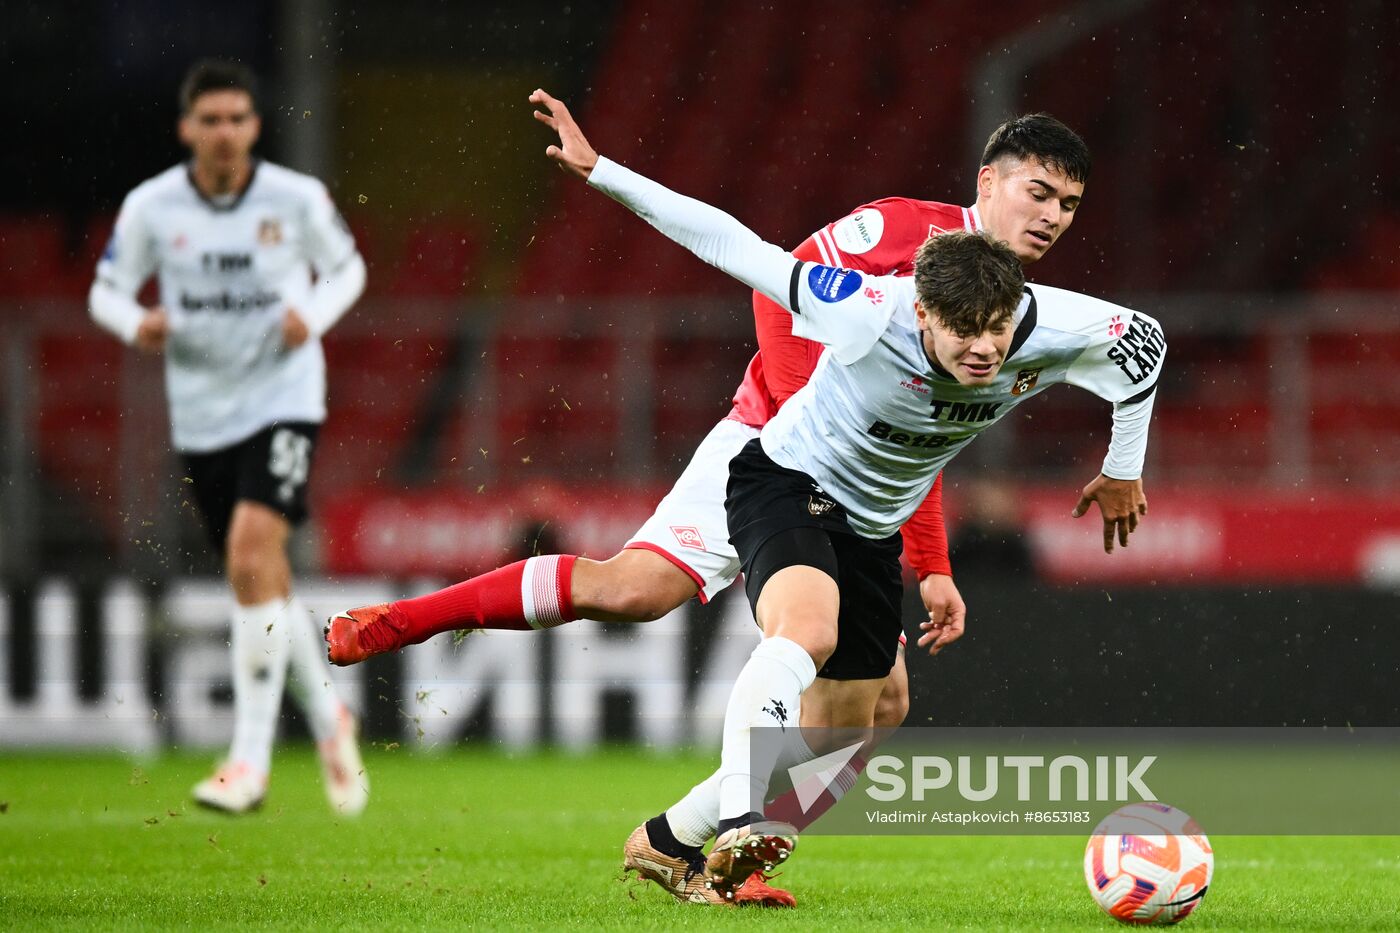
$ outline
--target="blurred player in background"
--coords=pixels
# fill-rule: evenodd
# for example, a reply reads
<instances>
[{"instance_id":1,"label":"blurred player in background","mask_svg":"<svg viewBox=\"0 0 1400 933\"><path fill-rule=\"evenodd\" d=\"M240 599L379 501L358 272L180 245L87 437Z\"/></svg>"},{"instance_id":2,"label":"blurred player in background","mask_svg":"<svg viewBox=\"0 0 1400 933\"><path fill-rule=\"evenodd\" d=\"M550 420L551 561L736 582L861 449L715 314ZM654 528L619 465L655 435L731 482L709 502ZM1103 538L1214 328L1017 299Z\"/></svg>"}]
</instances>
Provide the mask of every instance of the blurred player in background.
<instances>
[{"instance_id":1,"label":"blurred player in background","mask_svg":"<svg viewBox=\"0 0 1400 933\"><path fill-rule=\"evenodd\" d=\"M192 791L198 803L234 814L250 811L264 800L285 678L307 717L319 750L329 799L338 813L357 815L368 801L368 784L356 743L357 723L333 686L316 625L293 591L287 545L292 529L306 517L307 483L318 429L325 417L325 364L320 338L362 294L365 265L321 181L251 156L260 128L253 76L239 64L205 61L191 69L180 89L179 137L193 158L144 182L127 195L89 295L92 318L127 344L164 357L172 436L212 543L222 556L236 603L231 630L235 725L233 741L226 760ZM143 308L135 297L153 274L159 281L159 303Z\"/></svg>"}]
</instances>

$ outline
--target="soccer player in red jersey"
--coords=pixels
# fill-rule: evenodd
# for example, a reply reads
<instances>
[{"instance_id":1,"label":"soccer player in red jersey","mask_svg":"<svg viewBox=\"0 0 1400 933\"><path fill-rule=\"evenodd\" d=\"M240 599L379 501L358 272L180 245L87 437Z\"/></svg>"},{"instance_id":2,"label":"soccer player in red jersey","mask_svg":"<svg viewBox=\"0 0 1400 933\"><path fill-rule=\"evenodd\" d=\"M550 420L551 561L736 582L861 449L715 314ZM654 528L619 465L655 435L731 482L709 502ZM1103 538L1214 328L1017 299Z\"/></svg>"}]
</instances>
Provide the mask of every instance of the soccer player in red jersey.
<instances>
[{"instance_id":1,"label":"soccer player in red jersey","mask_svg":"<svg viewBox=\"0 0 1400 933\"><path fill-rule=\"evenodd\" d=\"M527 629L552 627L578 618L639 622L659 618L697 594L703 602L734 581L739 558L729 543L724 508L728 462L808 379L823 349L820 344L792 336L790 314L755 292L754 311L760 350L750 363L728 416L713 429L653 516L615 557L599 562L564 554L530 558L421 598L350 610L331 620L327 630L331 661L343 664L419 642L447 630L472 628ZM799 258L880 274L910 274L915 250L930 236L950 230L986 230L1007 241L1024 263L1036 261L1071 224L1089 169L1088 149L1074 133L1047 115L1032 115L1004 123L989 139L977 181L977 200L971 207L900 198L872 202L814 233L793 252ZM715 791L704 782L671 810L638 828L627 846L629 864L682 900L713 901L691 868L714 829ZM904 532L905 554L919 576L921 596L930 615L918 644L934 655L962 635L966 610L952 578L942 517L940 479ZM803 726L871 725L846 721L852 682L820 677L804 695L799 714ZM874 725L891 728L902 722L908 707L907 676L902 654L882 687ZM785 892L766 892L757 875L746 888L759 890L766 903L791 903ZM666 871L646 871L646 864L661 865Z\"/></svg>"}]
</instances>

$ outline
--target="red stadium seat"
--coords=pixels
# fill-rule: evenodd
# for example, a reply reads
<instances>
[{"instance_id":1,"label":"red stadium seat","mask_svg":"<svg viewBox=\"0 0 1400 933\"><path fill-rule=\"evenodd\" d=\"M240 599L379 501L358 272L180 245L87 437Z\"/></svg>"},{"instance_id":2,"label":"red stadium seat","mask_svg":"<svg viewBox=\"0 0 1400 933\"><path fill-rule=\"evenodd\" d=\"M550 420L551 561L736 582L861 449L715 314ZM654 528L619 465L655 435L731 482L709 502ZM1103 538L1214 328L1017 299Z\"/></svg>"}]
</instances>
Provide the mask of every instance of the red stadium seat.
<instances>
[{"instance_id":1,"label":"red stadium seat","mask_svg":"<svg viewBox=\"0 0 1400 933\"><path fill-rule=\"evenodd\" d=\"M54 295L55 284L63 281L68 263L63 227L58 218L48 215L0 215L0 298L29 298Z\"/></svg>"},{"instance_id":2,"label":"red stadium seat","mask_svg":"<svg viewBox=\"0 0 1400 933\"><path fill-rule=\"evenodd\" d=\"M105 514L114 530L119 519L112 506L112 491L119 478L114 467L118 460L123 400L120 388L120 365L124 351L120 344L93 328L76 334L41 337L37 343L38 381L36 387L37 411L35 420L40 467L52 480L71 490Z\"/></svg>"},{"instance_id":3,"label":"red stadium seat","mask_svg":"<svg viewBox=\"0 0 1400 933\"><path fill-rule=\"evenodd\" d=\"M471 284L478 250L476 233L467 222L450 219L433 219L424 221L413 228L408 236L403 255L395 270L390 290L394 295L429 297L458 297L465 293Z\"/></svg>"}]
</instances>

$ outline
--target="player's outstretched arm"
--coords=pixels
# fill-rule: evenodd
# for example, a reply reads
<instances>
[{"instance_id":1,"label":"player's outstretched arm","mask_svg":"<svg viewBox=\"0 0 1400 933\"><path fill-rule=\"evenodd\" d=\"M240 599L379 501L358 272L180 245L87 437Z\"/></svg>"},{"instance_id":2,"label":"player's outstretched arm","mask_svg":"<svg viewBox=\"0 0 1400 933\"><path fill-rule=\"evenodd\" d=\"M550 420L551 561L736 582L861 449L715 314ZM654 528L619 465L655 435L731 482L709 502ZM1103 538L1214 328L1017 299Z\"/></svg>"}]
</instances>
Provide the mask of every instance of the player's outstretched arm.
<instances>
[{"instance_id":1,"label":"player's outstretched arm","mask_svg":"<svg viewBox=\"0 0 1400 933\"><path fill-rule=\"evenodd\" d=\"M1115 537L1121 546L1127 547L1130 533L1136 531L1148 508L1141 479L1145 458L1149 427L1155 396L1155 386L1140 397L1115 403L1109 450L1099 475L1084 488L1072 514L1076 519L1086 513L1091 503L1097 502L1104 522L1103 534L1105 553L1112 553Z\"/></svg>"},{"instance_id":2,"label":"player's outstretched arm","mask_svg":"<svg viewBox=\"0 0 1400 933\"><path fill-rule=\"evenodd\" d=\"M550 110L549 116L537 115L559 134L561 146L551 146L546 153L572 174L618 201L693 254L797 315L801 301L801 316L794 318L794 334L826 344L839 362L848 363L860 358L878 341L898 303L883 298L908 283L893 277L869 277L870 287L860 290L860 274L818 265L803 276L804 263L780 247L767 242L730 215L703 202L679 194L594 152L562 105L540 90L531 96Z\"/></svg>"},{"instance_id":3,"label":"player's outstretched arm","mask_svg":"<svg viewBox=\"0 0 1400 933\"><path fill-rule=\"evenodd\" d=\"M1043 288L1040 292L1054 303L1067 298L1077 330L1093 338L1066 373L1066 381L1088 390L1113 403L1112 429L1108 452L1098 476L1084 487L1071 515L1077 519L1087 513L1091 504L1097 502L1103 521L1104 552L1112 553L1115 540L1124 548L1148 511L1142 481L1152 412L1167 345L1159 322L1145 314L1072 293Z\"/></svg>"},{"instance_id":4,"label":"player's outstretched arm","mask_svg":"<svg viewBox=\"0 0 1400 933\"><path fill-rule=\"evenodd\" d=\"M564 106L541 89L533 93L529 100L544 107L549 113L535 112L536 119L551 127L559 136L559 145L550 145L545 154L568 172L615 199L701 259L727 273L792 311L792 285L797 258L773 244L767 243L733 217L696 199L685 197L596 153Z\"/></svg>"}]
</instances>

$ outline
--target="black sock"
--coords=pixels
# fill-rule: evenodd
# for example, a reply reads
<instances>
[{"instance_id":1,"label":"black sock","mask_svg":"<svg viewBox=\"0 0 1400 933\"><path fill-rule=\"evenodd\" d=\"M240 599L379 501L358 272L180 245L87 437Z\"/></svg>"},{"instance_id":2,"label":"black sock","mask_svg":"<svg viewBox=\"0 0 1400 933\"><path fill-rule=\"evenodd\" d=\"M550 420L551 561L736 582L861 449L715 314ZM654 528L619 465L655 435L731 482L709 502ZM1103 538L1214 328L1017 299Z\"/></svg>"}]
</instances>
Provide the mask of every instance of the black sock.
<instances>
[{"instance_id":1,"label":"black sock","mask_svg":"<svg viewBox=\"0 0 1400 933\"><path fill-rule=\"evenodd\" d=\"M764 821L764 815L755 811L739 817L720 820L717 829L717 835L721 835L730 830L745 826L756 824Z\"/></svg>"},{"instance_id":2,"label":"black sock","mask_svg":"<svg viewBox=\"0 0 1400 933\"><path fill-rule=\"evenodd\" d=\"M647 834L651 845L664 854L689 861L702 855L702 847L684 845L675 838L664 813L646 821Z\"/></svg>"}]
</instances>

